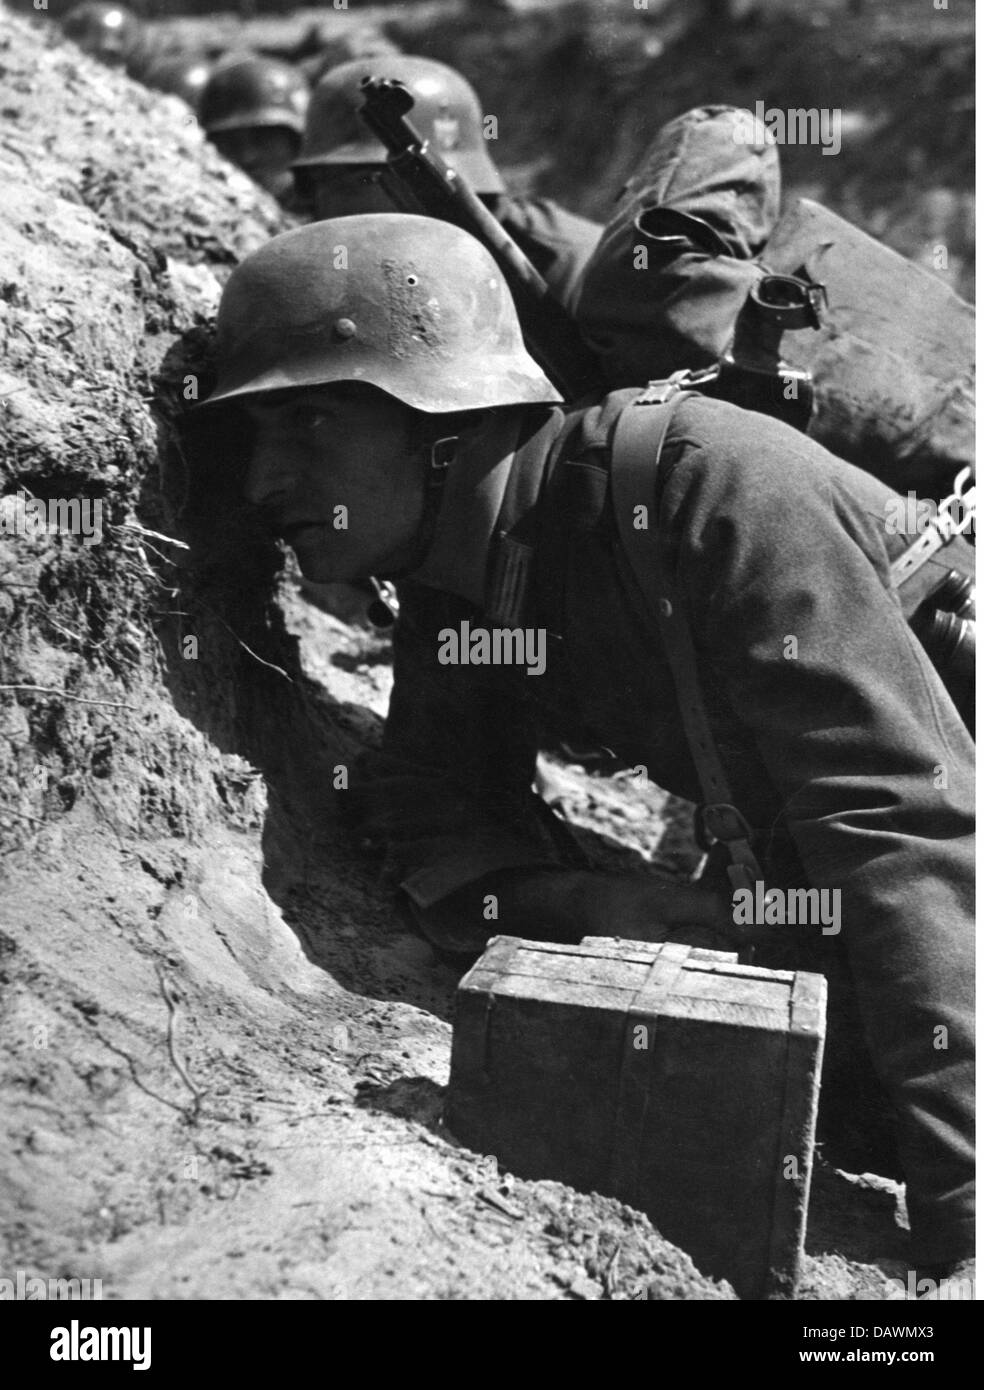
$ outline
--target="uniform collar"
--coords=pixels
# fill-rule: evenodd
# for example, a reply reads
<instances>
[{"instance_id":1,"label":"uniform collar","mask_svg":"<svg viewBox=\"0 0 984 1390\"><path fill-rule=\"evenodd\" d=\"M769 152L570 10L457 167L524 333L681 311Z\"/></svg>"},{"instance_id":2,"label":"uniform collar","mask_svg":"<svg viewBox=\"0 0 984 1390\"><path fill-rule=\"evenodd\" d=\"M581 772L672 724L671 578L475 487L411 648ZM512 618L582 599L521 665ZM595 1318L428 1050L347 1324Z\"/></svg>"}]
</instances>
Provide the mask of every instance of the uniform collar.
<instances>
[{"instance_id":1,"label":"uniform collar","mask_svg":"<svg viewBox=\"0 0 984 1390\"><path fill-rule=\"evenodd\" d=\"M535 500L548 450L539 446L544 433L549 440L563 428L563 413L557 406L495 410L479 437L462 439L456 459L449 467L432 543L422 564L409 578L415 583L457 595L480 608L485 608L490 555L497 532L502 528L504 503L515 494L516 470L520 470L525 484L521 492L531 494Z\"/></svg>"}]
</instances>

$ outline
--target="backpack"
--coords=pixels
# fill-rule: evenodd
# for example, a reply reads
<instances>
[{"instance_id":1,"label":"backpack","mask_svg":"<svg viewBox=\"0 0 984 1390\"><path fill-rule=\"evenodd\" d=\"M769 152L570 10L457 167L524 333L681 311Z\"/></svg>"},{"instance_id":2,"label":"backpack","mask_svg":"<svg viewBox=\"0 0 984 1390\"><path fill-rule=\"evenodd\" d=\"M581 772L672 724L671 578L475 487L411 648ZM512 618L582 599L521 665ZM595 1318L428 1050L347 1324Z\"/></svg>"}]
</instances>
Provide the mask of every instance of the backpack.
<instances>
[{"instance_id":1,"label":"backpack","mask_svg":"<svg viewBox=\"0 0 984 1390\"><path fill-rule=\"evenodd\" d=\"M784 419L902 494L913 488L922 497L939 499L948 493L957 474L974 463L974 316L972 308L930 272L906 260L828 209L807 199L795 200L780 218L778 156L774 146L736 143L734 124L751 118L733 107L706 107L688 113L661 129L617 206L582 279L575 315L582 335L600 359L609 391L633 386L688 368L693 388Z\"/></svg>"},{"instance_id":2,"label":"backpack","mask_svg":"<svg viewBox=\"0 0 984 1390\"><path fill-rule=\"evenodd\" d=\"M920 496L940 499L948 493L958 473L975 465L975 330L973 309L929 271L904 259L822 205L803 198L790 207L773 232L763 256L772 270L824 286L824 302L815 331L797 332L784 345L794 366L811 374L816 410L806 432L834 453L869 472L901 494L914 489Z\"/></svg>"}]
</instances>

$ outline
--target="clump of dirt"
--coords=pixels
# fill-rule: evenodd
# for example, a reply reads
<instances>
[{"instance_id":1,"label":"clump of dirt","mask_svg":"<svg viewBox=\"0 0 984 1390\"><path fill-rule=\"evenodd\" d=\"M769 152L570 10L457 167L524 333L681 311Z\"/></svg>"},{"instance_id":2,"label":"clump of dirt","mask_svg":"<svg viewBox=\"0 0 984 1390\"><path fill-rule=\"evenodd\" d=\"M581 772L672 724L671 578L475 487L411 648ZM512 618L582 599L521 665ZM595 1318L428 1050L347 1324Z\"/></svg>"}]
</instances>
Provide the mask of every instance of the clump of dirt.
<instances>
[{"instance_id":1,"label":"clump of dirt","mask_svg":"<svg viewBox=\"0 0 984 1390\"><path fill-rule=\"evenodd\" d=\"M193 751L170 706L144 697L163 672L154 632L174 607L174 588L148 562L179 553L166 537L150 537L137 513L140 491L157 467L160 424L149 407L165 355L177 337L214 311L222 277L237 260L283 226L279 211L207 147L187 109L174 99L159 99L57 42L53 25L11 20L0 46L5 82L5 136L0 158L5 192L0 241L4 271L0 303L5 349L0 381L5 526L0 607L7 635L3 656L9 725L0 753L5 813L0 829L7 845L19 844L72 808L87 786L101 787L106 812L120 830L193 830L217 802L207 747ZM19 531L17 518L31 500L76 499L98 525L84 540L49 526Z\"/></svg>"}]
</instances>

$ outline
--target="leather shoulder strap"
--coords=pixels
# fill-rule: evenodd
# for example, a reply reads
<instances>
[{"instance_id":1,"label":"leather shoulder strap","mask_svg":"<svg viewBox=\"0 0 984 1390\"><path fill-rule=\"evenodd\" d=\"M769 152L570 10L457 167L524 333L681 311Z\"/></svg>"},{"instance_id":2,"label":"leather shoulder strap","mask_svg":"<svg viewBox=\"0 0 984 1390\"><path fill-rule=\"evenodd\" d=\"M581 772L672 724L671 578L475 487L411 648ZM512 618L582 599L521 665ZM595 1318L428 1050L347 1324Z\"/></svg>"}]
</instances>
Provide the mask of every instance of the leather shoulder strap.
<instances>
[{"instance_id":1,"label":"leather shoulder strap","mask_svg":"<svg viewBox=\"0 0 984 1390\"><path fill-rule=\"evenodd\" d=\"M704 798L701 814L708 838L724 842L731 858L728 874L734 888L751 889L763 876L750 842L752 831L736 806L708 719L699 679L697 659L683 601L657 539L656 474L674 410L684 396L690 394L671 382L654 383L625 407L617 423L612 442L612 497L618 534L649 615L655 615L672 672L680 711Z\"/></svg>"}]
</instances>

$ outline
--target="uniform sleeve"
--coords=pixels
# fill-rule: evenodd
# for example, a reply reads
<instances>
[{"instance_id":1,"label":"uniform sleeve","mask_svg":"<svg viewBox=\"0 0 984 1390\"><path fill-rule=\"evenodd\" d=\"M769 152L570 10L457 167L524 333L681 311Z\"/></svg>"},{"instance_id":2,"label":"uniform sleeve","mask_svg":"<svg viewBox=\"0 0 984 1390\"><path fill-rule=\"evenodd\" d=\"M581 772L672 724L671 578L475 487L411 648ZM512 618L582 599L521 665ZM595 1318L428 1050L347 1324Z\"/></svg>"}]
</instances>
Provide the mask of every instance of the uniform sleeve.
<instances>
[{"instance_id":1,"label":"uniform sleeve","mask_svg":"<svg viewBox=\"0 0 984 1390\"><path fill-rule=\"evenodd\" d=\"M895 496L792 429L722 402L687 402L681 409L681 429L701 411L700 444L685 448L663 483L660 519L671 532L680 589L689 597L694 634L720 720L752 734L804 863L822 881L883 874L892 855L904 855L908 880L916 862L956 870L965 857L948 848L973 831L973 744L890 587L887 515L872 499ZM948 877L964 887L961 872Z\"/></svg>"},{"instance_id":2,"label":"uniform sleeve","mask_svg":"<svg viewBox=\"0 0 984 1390\"><path fill-rule=\"evenodd\" d=\"M491 871L512 867L581 867L584 861L570 837L532 788L537 746L534 723L524 695L525 667L438 663L440 633L469 619L473 628L484 624L481 615L458 599L418 586L404 585L400 591L400 614L394 640L394 687L381 752L368 756L352 789L355 825L361 836L385 849L388 875L422 911Z\"/></svg>"},{"instance_id":3,"label":"uniform sleeve","mask_svg":"<svg viewBox=\"0 0 984 1390\"><path fill-rule=\"evenodd\" d=\"M569 312L573 312L583 273L597 245L602 232L601 225L569 212L547 199L503 199L500 217L502 224L545 280L552 294Z\"/></svg>"},{"instance_id":4,"label":"uniform sleeve","mask_svg":"<svg viewBox=\"0 0 984 1390\"><path fill-rule=\"evenodd\" d=\"M903 1157L910 1182L910 1219L923 1249L943 1248L966 1217L966 1192L973 1175L970 1141L974 947L973 744L889 586L884 520L856 499L856 471L792 430L721 403L688 401L680 408L680 430L699 425L700 442L686 445L666 477L659 515L681 591L686 594L702 678L726 764L735 765L734 748L750 744L757 756L759 782L768 786L774 820L789 831L810 886L838 890L842 931L873 1058L903 1116Z\"/></svg>"}]
</instances>

